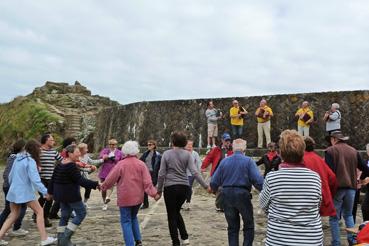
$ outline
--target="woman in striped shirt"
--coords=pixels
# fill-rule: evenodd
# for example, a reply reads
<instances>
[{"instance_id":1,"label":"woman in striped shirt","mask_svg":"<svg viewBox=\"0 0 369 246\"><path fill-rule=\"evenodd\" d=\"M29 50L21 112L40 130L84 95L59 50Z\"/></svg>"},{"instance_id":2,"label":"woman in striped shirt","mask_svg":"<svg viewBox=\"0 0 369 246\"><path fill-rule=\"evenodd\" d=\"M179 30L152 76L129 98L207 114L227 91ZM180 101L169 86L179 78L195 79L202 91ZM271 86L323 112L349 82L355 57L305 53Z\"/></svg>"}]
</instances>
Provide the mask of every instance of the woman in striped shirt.
<instances>
[{"instance_id":1,"label":"woman in striped shirt","mask_svg":"<svg viewBox=\"0 0 369 246\"><path fill-rule=\"evenodd\" d=\"M278 171L269 173L266 177L264 182L263 189L260 195L260 204L268 216L267 234L266 245L280 246L315 245L313 246L323 245L323 234L320 215L319 213L321 198L321 181L319 175L305 167L303 163L303 159L305 147L304 139L294 130L286 130L281 134L279 144L282 158L284 161L280 166Z\"/></svg>"}]
</instances>

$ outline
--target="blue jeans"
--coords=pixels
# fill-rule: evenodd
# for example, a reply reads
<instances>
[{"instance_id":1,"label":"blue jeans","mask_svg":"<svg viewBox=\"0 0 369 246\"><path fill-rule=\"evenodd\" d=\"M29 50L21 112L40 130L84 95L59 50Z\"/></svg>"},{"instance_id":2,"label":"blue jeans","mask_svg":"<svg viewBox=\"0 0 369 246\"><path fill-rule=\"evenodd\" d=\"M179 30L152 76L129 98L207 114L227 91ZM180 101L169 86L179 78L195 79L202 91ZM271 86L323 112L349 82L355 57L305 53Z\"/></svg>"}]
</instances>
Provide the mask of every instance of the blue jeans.
<instances>
[{"instance_id":1,"label":"blue jeans","mask_svg":"<svg viewBox=\"0 0 369 246\"><path fill-rule=\"evenodd\" d=\"M231 125L232 133L233 137L232 135L233 139L241 138L242 137L243 129L243 125Z\"/></svg>"},{"instance_id":2,"label":"blue jeans","mask_svg":"<svg viewBox=\"0 0 369 246\"><path fill-rule=\"evenodd\" d=\"M356 189L340 188L334 197L334 204L336 211L337 216L331 216L329 219L331 229L332 239L332 243L331 241L332 246L340 246L340 230L339 221L342 214L347 228L351 228L355 226L352 213L355 197ZM354 235L351 233L347 233L347 240L352 244L354 240Z\"/></svg>"},{"instance_id":3,"label":"blue jeans","mask_svg":"<svg viewBox=\"0 0 369 246\"><path fill-rule=\"evenodd\" d=\"M66 203L60 202L61 214L61 218L59 222L59 226L67 226L69 219L71 216L72 211L75 211L76 215L72 220L73 225L80 225L86 216L86 209L83 202L79 200L79 202L70 203Z\"/></svg>"},{"instance_id":4,"label":"blue jeans","mask_svg":"<svg viewBox=\"0 0 369 246\"><path fill-rule=\"evenodd\" d=\"M6 198L9 188L5 188L3 187L4 196L5 204L4 210L2 212L0 216L0 230L8 217L11 211L10 208L10 204L6 199ZM21 209L20 214L18 218L15 222L13 226L13 230L15 231L21 228L22 221L25 215L27 207L27 204L23 203L25 204L21 204Z\"/></svg>"},{"instance_id":5,"label":"blue jeans","mask_svg":"<svg viewBox=\"0 0 369 246\"><path fill-rule=\"evenodd\" d=\"M140 240L141 240L141 237L139 225L137 217L138 212L141 204L139 204L139 205L127 207L120 207L120 216L121 216L120 220L124 238L125 244L127 246L133 246L135 245L135 241Z\"/></svg>"},{"instance_id":6,"label":"blue jeans","mask_svg":"<svg viewBox=\"0 0 369 246\"><path fill-rule=\"evenodd\" d=\"M225 217L227 221L228 227L228 242L229 246L239 246L240 216L241 215L243 222L243 233L244 237L243 246L252 246L254 238L254 228L253 207L251 201L251 197L250 193L247 189L234 187L224 187L222 192L224 201L224 211Z\"/></svg>"}]
</instances>

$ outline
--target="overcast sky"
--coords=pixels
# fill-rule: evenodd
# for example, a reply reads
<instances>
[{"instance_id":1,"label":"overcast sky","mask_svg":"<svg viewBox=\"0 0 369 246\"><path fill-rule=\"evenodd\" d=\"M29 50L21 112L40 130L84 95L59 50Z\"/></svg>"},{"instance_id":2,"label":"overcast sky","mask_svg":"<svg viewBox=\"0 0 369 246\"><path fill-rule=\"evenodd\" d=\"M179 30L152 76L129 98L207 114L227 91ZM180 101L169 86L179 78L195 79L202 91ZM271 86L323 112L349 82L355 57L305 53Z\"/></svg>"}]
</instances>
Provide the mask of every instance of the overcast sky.
<instances>
[{"instance_id":1,"label":"overcast sky","mask_svg":"<svg viewBox=\"0 0 369 246\"><path fill-rule=\"evenodd\" d=\"M269 1L256 1L234 0L230 1L200 0L97 1L55 1L43 0L31 1L1 0L0 8L0 102L7 102L16 96L30 93L34 87L43 85L45 81L60 81L72 83L78 80L95 94L107 96L124 104L139 101L170 99L224 97L339 90L369 89L369 0L343 1Z\"/></svg>"}]
</instances>

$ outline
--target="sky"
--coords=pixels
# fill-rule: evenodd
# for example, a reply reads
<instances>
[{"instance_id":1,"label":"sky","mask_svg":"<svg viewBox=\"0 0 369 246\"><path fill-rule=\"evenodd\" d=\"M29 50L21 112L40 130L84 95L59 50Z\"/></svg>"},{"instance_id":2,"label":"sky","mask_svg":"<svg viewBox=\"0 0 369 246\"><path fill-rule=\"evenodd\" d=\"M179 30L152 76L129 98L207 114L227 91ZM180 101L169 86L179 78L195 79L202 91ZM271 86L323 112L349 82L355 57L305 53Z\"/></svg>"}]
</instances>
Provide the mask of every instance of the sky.
<instances>
[{"instance_id":1,"label":"sky","mask_svg":"<svg viewBox=\"0 0 369 246\"><path fill-rule=\"evenodd\" d=\"M17 96L31 93L35 87L41 86L47 81L52 81L73 83L78 80L95 94L107 96L124 104L141 101L200 98L232 97L289 93L369 89L369 0L344 1L260 0L256 1L238 0L227 1L209 0L106 1L94 0L75 1L67 0L60 1L39 0L35 1L1 0L0 8L0 103L8 102Z\"/></svg>"}]
</instances>

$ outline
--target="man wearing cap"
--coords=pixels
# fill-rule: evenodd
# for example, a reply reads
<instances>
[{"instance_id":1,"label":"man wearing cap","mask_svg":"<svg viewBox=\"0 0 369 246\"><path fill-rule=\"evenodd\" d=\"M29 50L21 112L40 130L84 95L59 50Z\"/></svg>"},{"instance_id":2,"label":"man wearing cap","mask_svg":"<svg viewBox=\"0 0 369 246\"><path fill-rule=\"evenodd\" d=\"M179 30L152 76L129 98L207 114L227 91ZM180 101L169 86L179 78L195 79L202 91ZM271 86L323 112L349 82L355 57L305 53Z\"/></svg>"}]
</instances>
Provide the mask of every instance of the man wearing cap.
<instances>
[{"instance_id":1,"label":"man wearing cap","mask_svg":"<svg viewBox=\"0 0 369 246\"><path fill-rule=\"evenodd\" d=\"M267 101L263 98L260 102L260 104L255 113L256 118L257 116L257 120L258 144L258 148L262 148L263 146L263 140L264 136L263 136L265 133L266 141L267 146L271 141L270 131L271 125L270 120L273 115L272 109L271 108L267 106Z\"/></svg>"},{"instance_id":2,"label":"man wearing cap","mask_svg":"<svg viewBox=\"0 0 369 246\"><path fill-rule=\"evenodd\" d=\"M337 178L338 189L334 197L334 204L336 211L336 216L331 216L329 220L331 229L332 239L332 246L340 245L340 232L339 221L342 214L347 228L351 228L355 226L352 213L357 185L357 174L356 169L362 170L361 180L365 179L365 177L369 176L369 169L363 162L357 150L346 143L349 137L343 135L341 131L334 131L327 137L332 145L325 150L325 160L326 162L335 174ZM348 232L347 237L350 246L355 243L353 234Z\"/></svg>"},{"instance_id":3,"label":"man wearing cap","mask_svg":"<svg viewBox=\"0 0 369 246\"><path fill-rule=\"evenodd\" d=\"M341 114L339 110L340 107L338 103L334 103L331 105L331 109L325 113L323 120L326 121L326 130L328 133L329 134L334 131L340 130L341 128L341 122L340 124L341 118Z\"/></svg>"},{"instance_id":4,"label":"man wearing cap","mask_svg":"<svg viewBox=\"0 0 369 246\"><path fill-rule=\"evenodd\" d=\"M233 154L231 142L231 137L229 133L224 133L222 136L222 143L221 145L211 149L211 150L206 156L202 163L201 170L203 173L207 168L211 163L211 167L210 176L214 176L213 175L217 169L218 166L222 159L226 157L230 156ZM217 210L223 210L221 192L218 192L217 195L215 205L216 203Z\"/></svg>"},{"instance_id":5,"label":"man wearing cap","mask_svg":"<svg viewBox=\"0 0 369 246\"><path fill-rule=\"evenodd\" d=\"M246 141L242 139L237 139L233 141L234 156L233 155L222 160L216 172L212 177L210 184L212 191L217 191L219 187L223 187L224 212L228 225L228 244L231 246L239 245L240 215L241 215L243 222L243 233L244 237L243 246L252 246L254 237L254 228L253 207L251 201L251 189L253 185L259 192L262 188L264 180L259 171L254 160L243 153L246 149Z\"/></svg>"}]
</instances>

